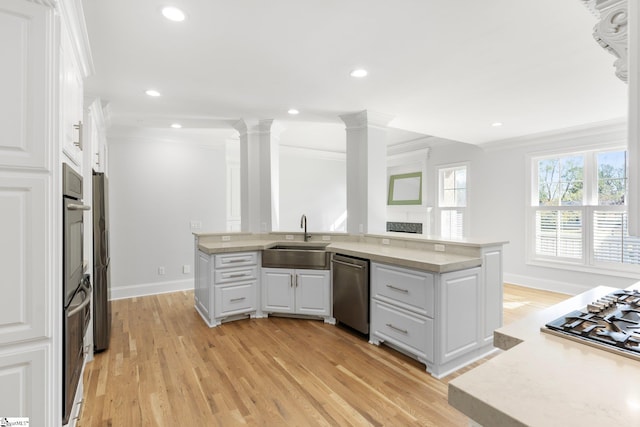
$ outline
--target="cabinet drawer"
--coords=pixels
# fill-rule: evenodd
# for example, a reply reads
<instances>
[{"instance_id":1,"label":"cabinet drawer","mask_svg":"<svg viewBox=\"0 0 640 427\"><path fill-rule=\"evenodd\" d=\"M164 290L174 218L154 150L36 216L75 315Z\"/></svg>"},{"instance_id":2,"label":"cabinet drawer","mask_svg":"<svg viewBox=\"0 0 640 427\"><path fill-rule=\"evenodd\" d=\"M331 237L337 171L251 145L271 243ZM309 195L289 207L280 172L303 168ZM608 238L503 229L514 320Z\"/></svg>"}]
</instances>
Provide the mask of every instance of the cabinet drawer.
<instances>
[{"instance_id":1,"label":"cabinet drawer","mask_svg":"<svg viewBox=\"0 0 640 427\"><path fill-rule=\"evenodd\" d=\"M372 263L372 290L375 297L387 300L408 309L430 317L434 317L434 278L432 274L414 270L410 270L376 263Z\"/></svg>"},{"instance_id":2,"label":"cabinet drawer","mask_svg":"<svg viewBox=\"0 0 640 427\"><path fill-rule=\"evenodd\" d=\"M215 317L225 317L231 315L255 311L256 310L257 288L257 281L245 282L245 283L222 286L216 286L214 290Z\"/></svg>"},{"instance_id":3,"label":"cabinet drawer","mask_svg":"<svg viewBox=\"0 0 640 427\"><path fill-rule=\"evenodd\" d=\"M414 314L399 308L394 307L378 301L373 300L371 317L372 319L372 333L381 340L390 342L411 353L424 358L430 362L434 360L434 324L432 319Z\"/></svg>"},{"instance_id":4,"label":"cabinet drawer","mask_svg":"<svg viewBox=\"0 0 640 427\"><path fill-rule=\"evenodd\" d=\"M257 279L257 269L256 265L251 267L239 268L227 269L215 270L214 277L214 283L216 284L243 281Z\"/></svg>"},{"instance_id":5,"label":"cabinet drawer","mask_svg":"<svg viewBox=\"0 0 640 427\"><path fill-rule=\"evenodd\" d=\"M257 252L244 252L242 253L235 253L221 254L215 255L215 268L238 267L238 266L255 265L257 264Z\"/></svg>"}]
</instances>

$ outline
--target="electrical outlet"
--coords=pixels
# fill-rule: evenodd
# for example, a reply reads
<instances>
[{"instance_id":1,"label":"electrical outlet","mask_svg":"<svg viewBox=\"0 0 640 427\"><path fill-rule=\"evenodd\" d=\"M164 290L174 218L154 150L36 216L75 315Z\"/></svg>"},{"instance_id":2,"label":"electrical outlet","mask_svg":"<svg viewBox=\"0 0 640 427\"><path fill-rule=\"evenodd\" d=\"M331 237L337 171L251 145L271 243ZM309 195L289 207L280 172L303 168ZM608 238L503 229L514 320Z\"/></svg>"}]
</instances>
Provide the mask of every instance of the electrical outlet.
<instances>
[{"instance_id":1,"label":"electrical outlet","mask_svg":"<svg viewBox=\"0 0 640 427\"><path fill-rule=\"evenodd\" d=\"M382 240L382 244L385 245L389 245L390 241L389 243L389 239L383 238Z\"/></svg>"},{"instance_id":2,"label":"electrical outlet","mask_svg":"<svg viewBox=\"0 0 640 427\"><path fill-rule=\"evenodd\" d=\"M159 268L158 266L158 275L165 275L166 271L165 272L165 268L164 266L160 266Z\"/></svg>"},{"instance_id":3,"label":"electrical outlet","mask_svg":"<svg viewBox=\"0 0 640 427\"><path fill-rule=\"evenodd\" d=\"M202 221L192 220L190 222L190 226L192 230L198 230L202 228Z\"/></svg>"},{"instance_id":4,"label":"electrical outlet","mask_svg":"<svg viewBox=\"0 0 640 427\"><path fill-rule=\"evenodd\" d=\"M287 240L293 240L294 238L294 236L292 235L286 235L285 238Z\"/></svg>"},{"instance_id":5,"label":"electrical outlet","mask_svg":"<svg viewBox=\"0 0 640 427\"><path fill-rule=\"evenodd\" d=\"M434 250L436 251L443 252L445 251L445 245L441 244L435 244L434 246Z\"/></svg>"},{"instance_id":6,"label":"electrical outlet","mask_svg":"<svg viewBox=\"0 0 640 427\"><path fill-rule=\"evenodd\" d=\"M222 236L222 241L229 241L231 240L231 236L224 235L226 236Z\"/></svg>"},{"instance_id":7,"label":"electrical outlet","mask_svg":"<svg viewBox=\"0 0 640 427\"><path fill-rule=\"evenodd\" d=\"M325 235L323 235L322 238L323 241L329 241L331 240L331 236Z\"/></svg>"},{"instance_id":8,"label":"electrical outlet","mask_svg":"<svg viewBox=\"0 0 640 427\"><path fill-rule=\"evenodd\" d=\"M190 265L183 265L183 274L189 274L191 272Z\"/></svg>"}]
</instances>

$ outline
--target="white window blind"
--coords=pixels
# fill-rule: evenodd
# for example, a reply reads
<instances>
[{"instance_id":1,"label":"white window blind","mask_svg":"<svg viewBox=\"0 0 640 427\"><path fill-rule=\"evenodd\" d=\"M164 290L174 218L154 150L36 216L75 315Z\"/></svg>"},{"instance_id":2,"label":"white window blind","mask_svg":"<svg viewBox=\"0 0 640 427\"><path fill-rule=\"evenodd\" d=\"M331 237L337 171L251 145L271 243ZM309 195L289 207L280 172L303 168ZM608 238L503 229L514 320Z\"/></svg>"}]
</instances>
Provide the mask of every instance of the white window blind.
<instances>
[{"instance_id":1,"label":"white window blind","mask_svg":"<svg viewBox=\"0 0 640 427\"><path fill-rule=\"evenodd\" d=\"M598 210L593 212L593 229L594 261L599 262L633 264L640 264L640 239L636 237L629 237L627 229L627 213L623 211L608 211Z\"/></svg>"},{"instance_id":2,"label":"white window blind","mask_svg":"<svg viewBox=\"0 0 640 427\"><path fill-rule=\"evenodd\" d=\"M442 237L449 238L459 238L463 237L464 223L464 215L461 210L451 209L446 209L441 211L441 233Z\"/></svg>"},{"instance_id":3,"label":"white window blind","mask_svg":"<svg viewBox=\"0 0 640 427\"><path fill-rule=\"evenodd\" d=\"M540 210L536 212L536 238L535 236L536 253L540 255L546 256L576 259L582 259L583 251L582 211L573 210Z\"/></svg>"}]
</instances>

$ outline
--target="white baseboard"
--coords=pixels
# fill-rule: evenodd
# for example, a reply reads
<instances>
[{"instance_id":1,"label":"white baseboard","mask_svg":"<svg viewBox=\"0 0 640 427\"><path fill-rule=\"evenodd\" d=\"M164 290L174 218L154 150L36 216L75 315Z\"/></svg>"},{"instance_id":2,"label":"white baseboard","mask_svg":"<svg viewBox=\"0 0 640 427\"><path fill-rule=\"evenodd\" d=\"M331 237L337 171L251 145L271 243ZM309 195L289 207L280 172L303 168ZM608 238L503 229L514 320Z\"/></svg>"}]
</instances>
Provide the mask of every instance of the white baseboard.
<instances>
[{"instance_id":1,"label":"white baseboard","mask_svg":"<svg viewBox=\"0 0 640 427\"><path fill-rule=\"evenodd\" d=\"M110 299L115 300L166 293L167 293L194 289L194 280L192 277L191 279L183 280L160 282L117 287L111 286L111 292Z\"/></svg>"},{"instance_id":2,"label":"white baseboard","mask_svg":"<svg viewBox=\"0 0 640 427\"><path fill-rule=\"evenodd\" d=\"M577 285L573 283L563 282L538 278L540 277L533 277L507 273L503 273L503 281L507 283L542 290L550 291L572 295L577 295L591 289L591 287Z\"/></svg>"}]
</instances>

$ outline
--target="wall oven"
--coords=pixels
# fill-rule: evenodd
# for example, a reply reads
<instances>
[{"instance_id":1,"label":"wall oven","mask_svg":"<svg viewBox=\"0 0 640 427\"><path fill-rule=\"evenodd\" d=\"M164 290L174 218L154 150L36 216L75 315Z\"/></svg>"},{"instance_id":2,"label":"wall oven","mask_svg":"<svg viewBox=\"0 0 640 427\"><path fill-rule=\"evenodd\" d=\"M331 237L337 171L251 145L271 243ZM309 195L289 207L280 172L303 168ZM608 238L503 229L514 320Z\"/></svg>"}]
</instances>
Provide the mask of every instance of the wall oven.
<instances>
[{"instance_id":1,"label":"wall oven","mask_svg":"<svg viewBox=\"0 0 640 427\"><path fill-rule=\"evenodd\" d=\"M68 423L75 394L80 378L84 358L83 341L90 317L91 286L89 276L84 274L84 261L83 238L84 228L83 213L90 208L82 203L82 177L67 165L63 164L63 307L63 355L62 360L63 384L63 425Z\"/></svg>"}]
</instances>

